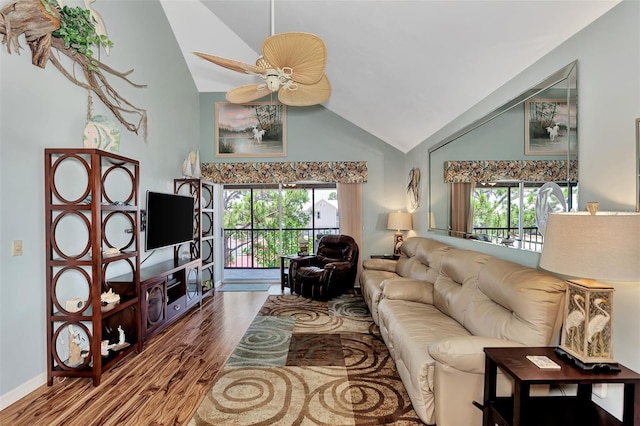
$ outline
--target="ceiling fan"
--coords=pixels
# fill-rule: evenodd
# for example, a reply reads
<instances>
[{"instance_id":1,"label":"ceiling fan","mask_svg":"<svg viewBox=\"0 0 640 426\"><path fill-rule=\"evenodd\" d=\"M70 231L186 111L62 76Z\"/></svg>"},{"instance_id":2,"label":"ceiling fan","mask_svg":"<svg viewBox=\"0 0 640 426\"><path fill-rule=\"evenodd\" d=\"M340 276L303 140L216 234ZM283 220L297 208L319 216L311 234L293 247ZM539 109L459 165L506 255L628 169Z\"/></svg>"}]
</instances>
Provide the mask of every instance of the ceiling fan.
<instances>
[{"instance_id":1,"label":"ceiling fan","mask_svg":"<svg viewBox=\"0 0 640 426\"><path fill-rule=\"evenodd\" d=\"M262 44L262 55L258 57L255 65L198 52L194 54L217 65L242 73L257 75L263 79L264 83L244 85L231 89L226 96L227 100L232 103L246 103L277 92L279 101L285 105L296 106L307 106L319 104L329 99L331 92L330 82L324 73L326 64L327 54L324 42L317 35L301 32L290 32L278 34L273 34L274 22L274 4L271 0L272 28L272 35L264 40Z\"/></svg>"}]
</instances>

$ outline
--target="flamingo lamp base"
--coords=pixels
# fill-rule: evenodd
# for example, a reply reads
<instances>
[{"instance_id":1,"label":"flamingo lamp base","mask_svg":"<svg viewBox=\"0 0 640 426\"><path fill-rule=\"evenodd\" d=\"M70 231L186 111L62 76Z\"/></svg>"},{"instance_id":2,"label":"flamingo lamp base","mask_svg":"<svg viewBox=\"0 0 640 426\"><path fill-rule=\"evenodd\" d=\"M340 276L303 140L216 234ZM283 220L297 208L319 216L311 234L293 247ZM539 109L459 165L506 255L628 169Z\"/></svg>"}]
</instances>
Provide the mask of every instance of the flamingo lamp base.
<instances>
[{"instance_id":1,"label":"flamingo lamp base","mask_svg":"<svg viewBox=\"0 0 640 426\"><path fill-rule=\"evenodd\" d=\"M589 279L567 281L566 305L560 346L556 352L572 360L579 368L587 370L608 370L615 371L617 364L613 358L613 317L613 287Z\"/></svg>"}]
</instances>

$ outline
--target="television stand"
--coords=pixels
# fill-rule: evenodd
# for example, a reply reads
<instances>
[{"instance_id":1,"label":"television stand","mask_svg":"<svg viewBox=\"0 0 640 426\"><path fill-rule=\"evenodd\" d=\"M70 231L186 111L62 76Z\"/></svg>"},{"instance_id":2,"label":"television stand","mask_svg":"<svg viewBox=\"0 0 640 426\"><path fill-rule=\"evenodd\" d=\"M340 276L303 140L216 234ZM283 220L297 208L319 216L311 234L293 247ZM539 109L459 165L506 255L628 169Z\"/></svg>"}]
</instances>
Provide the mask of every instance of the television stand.
<instances>
[{"instance_id":1,"label":"television stand","mask_svg":"<svg viewBox=\"0 0 640 426\"><path fill-rule=\"evenodd\" d=\"M177 320L195 306L201 304L202 298L201 271L201 260L176 260L172 259L140 268L140 293L141 335L144 342ZM117 281L127 281L126 275L109 280L110 284L117 285Z\"/></svg>"}]
</instances>

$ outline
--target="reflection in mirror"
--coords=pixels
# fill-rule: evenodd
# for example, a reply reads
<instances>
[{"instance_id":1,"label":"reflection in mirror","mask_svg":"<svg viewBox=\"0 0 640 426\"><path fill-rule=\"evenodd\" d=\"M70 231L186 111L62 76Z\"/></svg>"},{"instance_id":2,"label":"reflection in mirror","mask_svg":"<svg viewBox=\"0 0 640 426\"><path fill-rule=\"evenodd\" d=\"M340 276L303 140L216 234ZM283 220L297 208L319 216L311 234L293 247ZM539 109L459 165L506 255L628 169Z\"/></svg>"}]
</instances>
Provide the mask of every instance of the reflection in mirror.
<instances>
[{"instance_id":1,"label":"reflection in mirror","mask_svg":"<svg viewBox=\"0 0 640 426\"><path fill-rule=\"evenodd\" d=\"M536 217L541 218L551 211L570 210L577 206L578 146L577 123L577 62L573 62L509 102L450 136L429 150L429 230L456 237L500 244L509 247L540 251L543 243L543 230L539 229ZM541 187L548 182L555 182L557 188L551 198L548 184L542 192Z\"/></svg>"}]
</instances>

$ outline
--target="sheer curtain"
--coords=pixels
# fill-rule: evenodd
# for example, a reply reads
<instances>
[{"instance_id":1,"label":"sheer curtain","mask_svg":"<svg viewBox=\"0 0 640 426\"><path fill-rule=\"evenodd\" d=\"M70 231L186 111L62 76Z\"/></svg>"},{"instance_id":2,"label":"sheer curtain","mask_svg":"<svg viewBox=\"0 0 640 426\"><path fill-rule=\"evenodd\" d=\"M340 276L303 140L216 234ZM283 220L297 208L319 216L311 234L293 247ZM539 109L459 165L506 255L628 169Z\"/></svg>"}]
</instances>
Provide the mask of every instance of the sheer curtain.
<instances>
[{"instance_id":1,"label":"sheer curtain","mask_svg":"<svg viewBox=\"0 0 640 426\"><path fill-rule=\"evenodd\" d=\"M358 272L356 278L356 284L358 284L361 270L362 260L362 183L337 183L337 194L339 211L340 233L351 236L356 242L360 250L360 256L358 262Z\"/></svg>"},{"instance_id":2,"label":"sheer curtain","mask_svg":"<svg viewBox=\"0 0 640 426\"><path fill-rule=\"evenodd\" d=\"M466 183L452 183L451 214L451 232L453 237L465 238L473 232L473 207L471 197L472 192L475 190L475 182L468 182Z\"/></svg>"}]
</instances>

